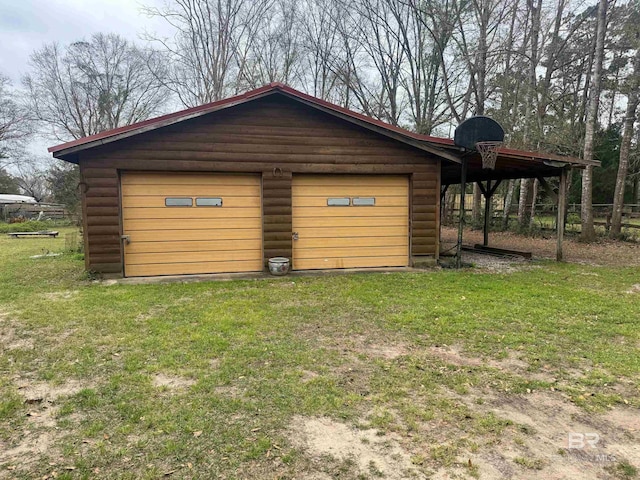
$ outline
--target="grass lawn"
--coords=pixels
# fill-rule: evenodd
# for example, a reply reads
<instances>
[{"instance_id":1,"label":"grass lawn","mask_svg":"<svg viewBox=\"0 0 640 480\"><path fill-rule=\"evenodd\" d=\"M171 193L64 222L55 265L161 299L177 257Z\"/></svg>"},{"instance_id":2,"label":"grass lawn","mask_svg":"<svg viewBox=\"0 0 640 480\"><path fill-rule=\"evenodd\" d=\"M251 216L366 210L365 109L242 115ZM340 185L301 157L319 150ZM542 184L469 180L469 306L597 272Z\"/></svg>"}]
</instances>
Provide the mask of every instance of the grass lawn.
<instances>
[{"instance_id":1,"label":"grass lawn","mask_svg":"<svg viewBox=\"0 0 640 480\"><path fill-rule=\"evenodd\" d=\"M34 259L30 255L65 249L64 228L59 239L0 239L0 478L341 478L635 478L640 464L640 269L545 263L527 264L510 273L435 270L422 273L362 274L182 284L132 285L96 283L84 275L82 257L72 254ZM570 433L600 435L594 448L570 449L567 440Z\"/></svg>"}]
</instances>

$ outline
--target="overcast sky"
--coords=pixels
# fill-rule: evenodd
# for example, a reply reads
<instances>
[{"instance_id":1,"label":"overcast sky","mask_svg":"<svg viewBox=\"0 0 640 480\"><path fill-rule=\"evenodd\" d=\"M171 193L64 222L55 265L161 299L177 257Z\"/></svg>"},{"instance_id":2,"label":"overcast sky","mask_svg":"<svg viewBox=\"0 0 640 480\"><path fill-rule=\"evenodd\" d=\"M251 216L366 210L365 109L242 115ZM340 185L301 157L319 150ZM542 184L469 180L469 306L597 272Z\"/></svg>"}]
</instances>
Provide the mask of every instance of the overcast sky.
<instances>
[{"instance_id":1,"label":"overcast sky","mask_svg":"<svg viewBox=\"0 0 640 480\"><path fill-rule=\"evenodd\" d=\"M15 87L19 87L22 77L28 70L29 55L46 43L57 42L64 44L87 38L94 33L117 33L130 40L140 43L139 34L146 30L152 32L159 32L164 35L169 35L170 31L166 25L155 19L151 19L140 13L141 5L160 5L162 0L0 0L0 73L9 77ZM36 136L30 141L29 150L38 159L51 158L45 148L60 142Z\"/></svg>"},{"instance_id":2,"label":"overcast sky","mask_svg":"<svg viewBox=\"0 0 640 480\"><path fill-rule=\"evenodd\" d=\"M28 71L28 60L31 53L46 43L56 41L63 44L89 37L93 33L101 32L108 33L118 33L131 40L138 41L138 34L145 29L155 31L164 27L156 21L153 21L140 13L140 5L158 4L158 0L0 0L0 72L10 77L14 85L18 85L22 75Z\"/></svg>"}]
</instances>

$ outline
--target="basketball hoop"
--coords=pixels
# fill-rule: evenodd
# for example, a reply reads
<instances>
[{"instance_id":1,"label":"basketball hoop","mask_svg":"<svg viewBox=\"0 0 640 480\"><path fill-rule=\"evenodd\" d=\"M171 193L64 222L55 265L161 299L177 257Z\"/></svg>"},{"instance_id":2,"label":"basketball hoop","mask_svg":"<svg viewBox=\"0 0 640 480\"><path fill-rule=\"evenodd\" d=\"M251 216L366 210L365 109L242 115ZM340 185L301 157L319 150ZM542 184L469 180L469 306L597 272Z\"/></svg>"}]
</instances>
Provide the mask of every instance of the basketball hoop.
<instances>
[{"instance_id":1,"label":"basketball hoop","mask_svg":"<svg viewBox=\"0 0 640 480\"><path fill-rule=\"evenodd\" d=\"M503 142L497 141L481 141L475 143L476 150L480 155L482 159L482 168L491 170L495 169L495 166L498 154L498 149L502 146Z\"/></svg>"}]
</instances>

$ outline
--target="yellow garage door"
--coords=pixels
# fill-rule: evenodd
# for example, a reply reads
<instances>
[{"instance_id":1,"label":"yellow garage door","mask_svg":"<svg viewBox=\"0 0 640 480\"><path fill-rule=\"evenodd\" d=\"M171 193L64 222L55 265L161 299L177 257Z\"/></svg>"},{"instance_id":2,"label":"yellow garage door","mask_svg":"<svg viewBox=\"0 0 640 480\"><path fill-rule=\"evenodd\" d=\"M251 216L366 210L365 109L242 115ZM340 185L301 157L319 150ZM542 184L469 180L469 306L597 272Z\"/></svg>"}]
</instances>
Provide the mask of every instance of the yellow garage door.
<instances>
[{"instance_id":1,"label":"yellow garage door","mask_svg":"<svg viewBox=\"0 0 640 480\"><path fill-rule=\"evenodd\" d=\"M408 178L401 176L360 176L309 175L293 177L293 266L295 270L372 267L405 266L409 265L409 195Z\"/></svg>"},{"instance_id":2,"label":"yellow garage door","mask_svg":"<svg viewBox=\"0 0 640 480\"><path fill-rule=\"evenodd\" d=\"M141 276L260 271L263 263L262 257L261 185L259 176L224 174L197 174L124 172L121 179L123 230L128 237L124 247L125 276Z\"/></svg>"}]
</instances>

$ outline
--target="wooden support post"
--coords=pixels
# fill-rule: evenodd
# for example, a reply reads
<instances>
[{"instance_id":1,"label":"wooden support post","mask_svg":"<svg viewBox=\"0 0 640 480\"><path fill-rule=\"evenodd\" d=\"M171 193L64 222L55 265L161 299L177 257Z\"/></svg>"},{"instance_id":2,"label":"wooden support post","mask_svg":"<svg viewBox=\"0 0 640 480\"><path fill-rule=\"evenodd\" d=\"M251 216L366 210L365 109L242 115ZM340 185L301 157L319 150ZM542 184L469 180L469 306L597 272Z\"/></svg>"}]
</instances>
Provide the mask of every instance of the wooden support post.
<instances>
[{"instance_id":1,"label":"wooden support post","mask_svg":"<svg viewBox=\"0 0 640 480\"><path fill-rule=\"evenodd\" d=\"M563 240L565 225L565 221L564 223L567 198L567 168L562 168L559 180L559 187L557 199L557 246L556 259L558 262L563 261Z\"/></svg>"},{"instance_id":2,"label":"wooden support post","mask_svg":"<svg viewBox=\"0 0 640 480\"><path fill-rule=\"evenodd\" d=\"M487 180L487 185L485 189L481 182L477 182L478 185L485 199L484 223L483 230L483 244L485 247L488 246L488 238L490 222L489 222L491 202L492 197L502 180L498 178L493 186L491 184L491 179Z\"/></svg>"},{"instance_id":3,"label":"wooden support post","mask_svg":"<svg viewBox=\"0 0 640 480\"><path fill-rule=\"evenodd\" d=\"M465 200L466 186L467 164L467 159L463 157L461 167L461 186L459 212L458 238L457 242L456 259L456 268L462 268L462 252L463 230L465 221L464 217L465 213Z\"/></svg>"}]
</instances>

